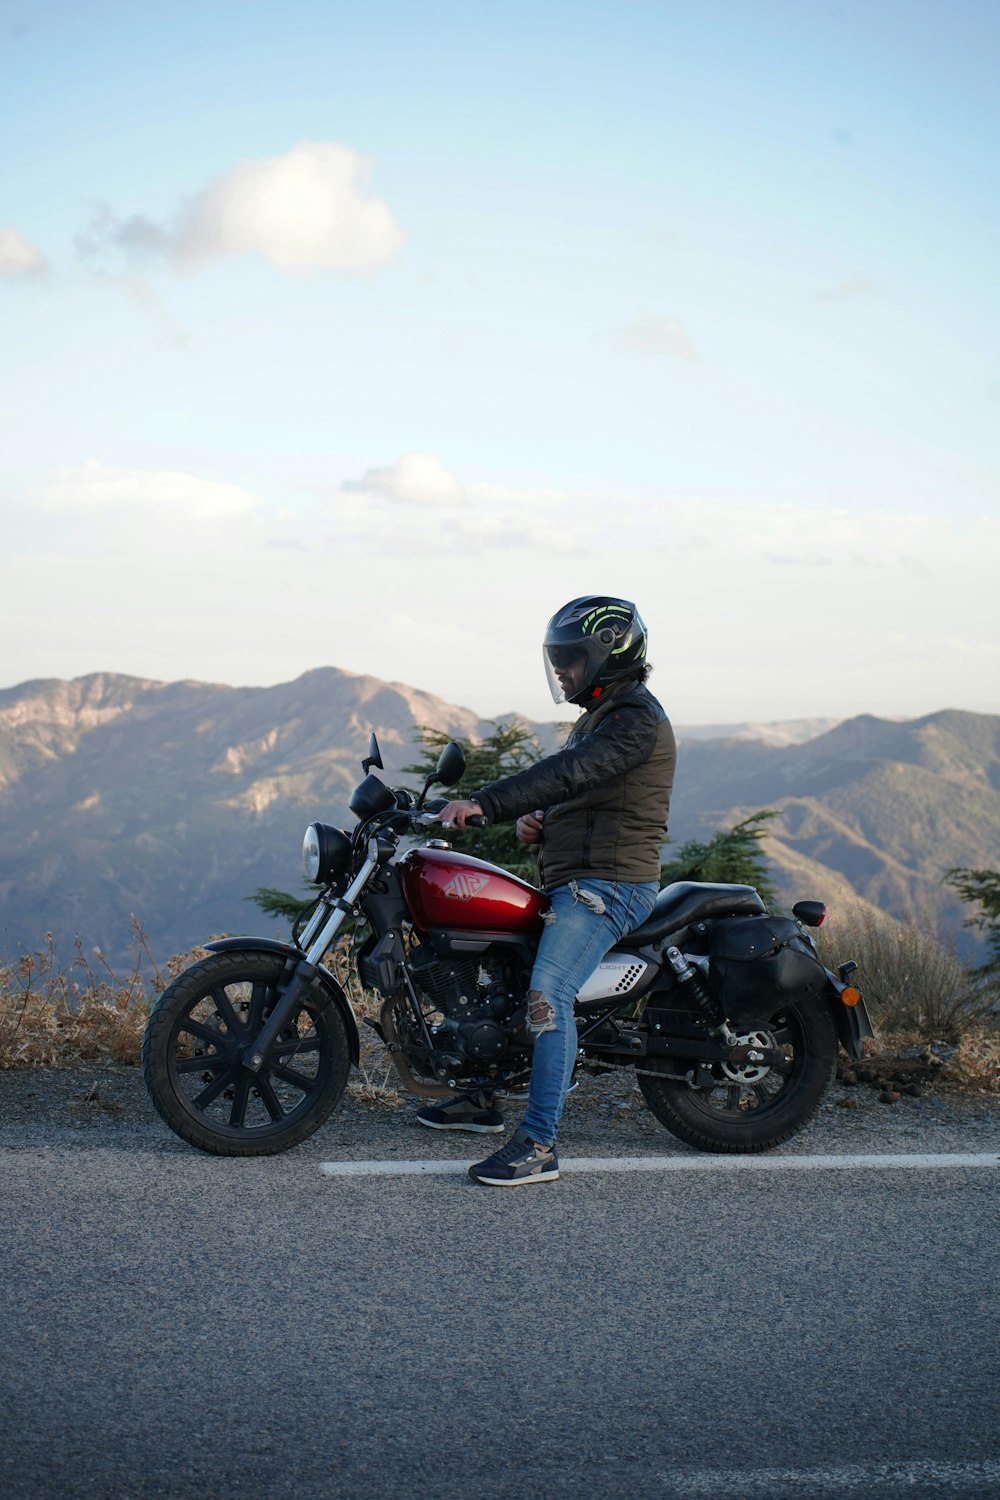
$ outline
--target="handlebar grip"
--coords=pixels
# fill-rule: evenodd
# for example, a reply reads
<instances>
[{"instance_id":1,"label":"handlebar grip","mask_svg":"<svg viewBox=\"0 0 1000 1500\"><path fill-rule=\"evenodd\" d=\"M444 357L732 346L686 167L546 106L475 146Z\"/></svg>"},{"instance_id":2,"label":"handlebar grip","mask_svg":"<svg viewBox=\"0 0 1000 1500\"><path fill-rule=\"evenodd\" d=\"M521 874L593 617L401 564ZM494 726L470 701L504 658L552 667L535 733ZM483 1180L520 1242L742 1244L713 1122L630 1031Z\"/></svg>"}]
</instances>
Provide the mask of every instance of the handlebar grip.
<instances>
[{"instance_id":1,"label":"handlebar grip","mask_svg":"<svg viewBox=\"0 0 1000 1500\"><path fill-rule=\"evenodd\" d=\"M432 817L437 816L448 804L448 799L444 798L428 799L424 804L421 812ZM465 828L490 826L488 820L484 815L472 815L465 820Z\"/></svg>"}]
</instances>

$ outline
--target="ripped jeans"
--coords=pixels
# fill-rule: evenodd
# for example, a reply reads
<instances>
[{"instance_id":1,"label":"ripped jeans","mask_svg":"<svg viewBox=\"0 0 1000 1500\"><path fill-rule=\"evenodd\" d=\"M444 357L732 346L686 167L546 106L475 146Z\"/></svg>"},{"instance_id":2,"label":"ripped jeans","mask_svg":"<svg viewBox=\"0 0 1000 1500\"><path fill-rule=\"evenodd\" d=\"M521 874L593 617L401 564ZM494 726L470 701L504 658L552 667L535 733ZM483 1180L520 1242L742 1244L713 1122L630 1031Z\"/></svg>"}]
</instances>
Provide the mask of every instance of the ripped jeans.
<instances>
[{"instance_id":1,"label":"ripped jeans","mask_svg":"<svg viewBox=\"0 0 1000 1500\"><path fill-rule=\"evenodd\" d=\"M578 1040L573 1008L576 995L614 943L650 917L658 890L658 883L631 884L585 879L560 886L550 892L550 906L531 975L527 1022L535 1042L528 1105L521 1127L536 1144L554 1145L576 1059Z\"/></svg>"}]
</instances>

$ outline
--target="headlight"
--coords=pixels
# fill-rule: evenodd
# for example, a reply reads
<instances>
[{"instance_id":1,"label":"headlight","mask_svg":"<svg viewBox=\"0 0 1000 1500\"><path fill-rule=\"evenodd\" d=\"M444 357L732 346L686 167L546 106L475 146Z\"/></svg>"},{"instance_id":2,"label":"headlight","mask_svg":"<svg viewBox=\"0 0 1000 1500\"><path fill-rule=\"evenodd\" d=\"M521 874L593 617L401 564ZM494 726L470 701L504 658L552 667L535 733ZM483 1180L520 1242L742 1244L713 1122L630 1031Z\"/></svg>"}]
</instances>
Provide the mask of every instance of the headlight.
<instances>
[{"instance_id":1,"label":"headlight","mask_svg":"<svg viewBox=\"0 0 1000 1500\"><path fill-rule=\"evenodd\" d=\"M354 790L349 805L351 810L360 821L364 821L397 806L395 794L373 774L369 774Z\"/></svg>"},{"instance_id":2,"label":"headlight","mask_svg":"<svg viewBox=\"0 0 1000 1500\"><path fill-rule=\"evenodd\" d=\"M319 823L313 823L307 828L302 847L302 863L306 879L317 884L332 884L351 867L351 840L342 830Z\"/></svg>"}]
</instances>

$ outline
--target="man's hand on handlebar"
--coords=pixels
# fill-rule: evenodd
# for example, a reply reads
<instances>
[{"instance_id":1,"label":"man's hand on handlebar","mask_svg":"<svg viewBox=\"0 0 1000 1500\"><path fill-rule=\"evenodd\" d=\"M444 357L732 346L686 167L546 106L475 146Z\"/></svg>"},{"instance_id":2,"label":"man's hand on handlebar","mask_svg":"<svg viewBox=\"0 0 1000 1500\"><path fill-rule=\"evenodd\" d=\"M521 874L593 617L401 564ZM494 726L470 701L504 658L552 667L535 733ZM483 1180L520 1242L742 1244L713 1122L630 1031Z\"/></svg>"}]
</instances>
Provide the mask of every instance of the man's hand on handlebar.
<instances>
[{"instance_id":1,"label":"man's hand on handlebar","mask_svg":"<svg viewBox=\"0 0 1000 1500\"><path fill-rule=\"evenodd\" d=\"M440 820L444 828L462 829L469 827L486 826L488 822L479 803L471 800L457 800L448 802L440 809Z\"/></svg>"}]
</instances>

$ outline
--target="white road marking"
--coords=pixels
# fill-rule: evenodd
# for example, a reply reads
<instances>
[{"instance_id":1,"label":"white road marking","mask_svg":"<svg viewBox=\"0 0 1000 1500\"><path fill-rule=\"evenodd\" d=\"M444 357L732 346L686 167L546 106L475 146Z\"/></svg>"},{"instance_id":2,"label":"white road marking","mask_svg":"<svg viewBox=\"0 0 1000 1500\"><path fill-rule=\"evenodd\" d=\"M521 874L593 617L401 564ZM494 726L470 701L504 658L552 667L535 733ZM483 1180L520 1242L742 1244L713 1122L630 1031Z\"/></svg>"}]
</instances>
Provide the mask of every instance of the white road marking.
<instances>
[{"instance_id":1,"label":"white road marking","mask_svg":"<svg viewBox=\"0 0 1000 1500\"><path fill-rule=\"evenodd\" d=\"M905 1461L822 1469L758 1469L744 1468L734 1471L673 1472L656 1474L656 1482L669 1486L669 1493L681 1500L740 1495L740 1500L773 1500L777 1496L855 1496L865 1500L883 1493L895 1495L912 1490L940 1497L967 1493L981 1500L995 1492L1000 1479L1000 1462L988 1460L977 1462Z\"/></svg>"},{"instance_id":2,"label":"white road marking","mask_svg":"<svg viewBox=\"0 0 1000 1500\"><path fill-rule=\"evenodd\" d=\"M560 1161L560 1173L726 1171L748 1172L848 1170L926 1170L1000 1167L1000 1153L827 1155L737 1156L706 1154L696 1156L651 1156L617 1158L571 1157ZM329 1161L320 1163L321 1173L332 1177L361 1176L455 1175L467 1173L469 1158L463 1161L445 1160L407 1160Z\"/></svg>"}]
</instances>

